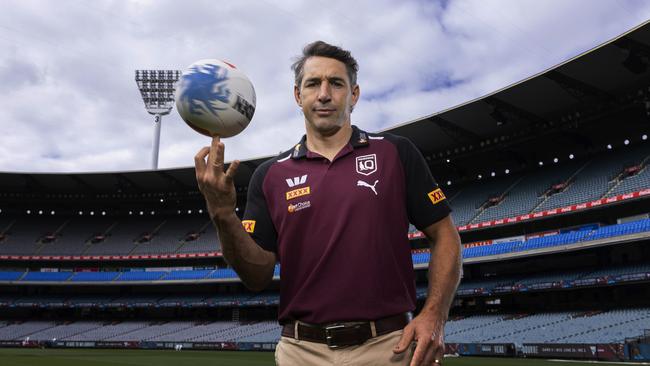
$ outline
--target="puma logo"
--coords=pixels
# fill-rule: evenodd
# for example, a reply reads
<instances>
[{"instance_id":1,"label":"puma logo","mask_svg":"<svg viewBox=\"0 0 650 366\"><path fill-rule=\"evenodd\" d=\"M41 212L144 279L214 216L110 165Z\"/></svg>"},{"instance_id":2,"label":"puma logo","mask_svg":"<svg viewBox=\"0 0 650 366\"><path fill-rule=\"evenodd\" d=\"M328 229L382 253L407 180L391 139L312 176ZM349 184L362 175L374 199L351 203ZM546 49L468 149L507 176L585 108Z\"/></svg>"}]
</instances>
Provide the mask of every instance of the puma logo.
<instances>
[{"instance_id":1,"label":"puma logo","mask_svg":"<svg viewBox=\"0 0 650 366\"><path fill-rule=\"evenodd\" d=\"M375 188L379 180L375 180L374 184L370 185L370 184L364 181L360 180L357 181L357 186L361 186L369 188L373 191L375 195L379 195L378 194Z\"/></svg>"}]
</instances>

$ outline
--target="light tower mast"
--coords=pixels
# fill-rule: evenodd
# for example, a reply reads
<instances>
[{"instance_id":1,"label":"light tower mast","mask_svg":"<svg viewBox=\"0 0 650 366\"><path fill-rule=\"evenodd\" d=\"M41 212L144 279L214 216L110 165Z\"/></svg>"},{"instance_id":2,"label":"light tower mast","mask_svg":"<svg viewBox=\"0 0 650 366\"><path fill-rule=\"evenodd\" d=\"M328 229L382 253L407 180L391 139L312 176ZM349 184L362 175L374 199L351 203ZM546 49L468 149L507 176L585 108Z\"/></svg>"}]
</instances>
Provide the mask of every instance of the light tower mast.
<instances>
[{"instance_id":1,"label":"light tower mast","mask_svg":"<svg viewBox=\"0 0 650 366\"><path fill-rule=\"evenodd\" d=\"M152 157L152 169L157 169L158 165L158 160L160 136L161 124L162 116L170 113L174 103L174 98L175 84L181 76L181 71L177 70L135 70L135 78L146 108L147 112L155 116L154 121L154 135Z\"/></svg>"}]
</instances>

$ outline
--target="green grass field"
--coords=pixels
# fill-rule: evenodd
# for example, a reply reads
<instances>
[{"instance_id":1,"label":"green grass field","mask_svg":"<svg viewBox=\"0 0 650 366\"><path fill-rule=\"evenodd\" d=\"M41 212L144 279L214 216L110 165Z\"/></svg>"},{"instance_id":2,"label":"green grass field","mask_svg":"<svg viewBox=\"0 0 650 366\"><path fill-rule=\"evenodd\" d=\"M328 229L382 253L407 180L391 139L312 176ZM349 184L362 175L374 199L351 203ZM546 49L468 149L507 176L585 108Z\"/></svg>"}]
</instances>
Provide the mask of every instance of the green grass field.
<instances>
[{"instance_id":1,"label":"green grass field","mask_svg":"<svg viewBox=\"0 0 650 366\"><path fill-rule=\"evenodd\" d=\"M0 365L6 366L147 366L247 366L274 365L274 357L272 352L197 351L186 351L177 352L169 350L107 350L85 349L0 349ZM593 365L593 363L565 362L531 359L479 358L447 358L444 365L451 366L512 366L516 365L535 366L570 366ZM597 363L601 365L615 365L608 363Z\"/></svg>"}]
</instances>

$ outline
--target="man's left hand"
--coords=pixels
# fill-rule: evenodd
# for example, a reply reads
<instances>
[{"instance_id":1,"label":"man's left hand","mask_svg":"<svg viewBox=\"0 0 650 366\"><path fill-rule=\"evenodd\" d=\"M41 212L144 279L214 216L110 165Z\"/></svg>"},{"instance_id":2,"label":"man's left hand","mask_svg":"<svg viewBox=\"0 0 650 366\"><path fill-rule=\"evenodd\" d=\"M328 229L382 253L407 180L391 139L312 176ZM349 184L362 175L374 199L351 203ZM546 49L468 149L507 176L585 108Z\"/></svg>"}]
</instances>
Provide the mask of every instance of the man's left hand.
<instances>
[{"instance_id":1,"label":"man's left hand","mask_svg":"<svg viewBox=\"0 0 650 366\"><path fill-rule=\"evenodd\" d=\"M419 315L412 320L404 329L402 336L400 340L394 349L394 353L401 353L408 349L413 341L418 342L411 361L410 366L436 366L442 364L444 353L444 326L446 317L436 314L432 311L422 311Z\"/></svg>"}]
</instances>

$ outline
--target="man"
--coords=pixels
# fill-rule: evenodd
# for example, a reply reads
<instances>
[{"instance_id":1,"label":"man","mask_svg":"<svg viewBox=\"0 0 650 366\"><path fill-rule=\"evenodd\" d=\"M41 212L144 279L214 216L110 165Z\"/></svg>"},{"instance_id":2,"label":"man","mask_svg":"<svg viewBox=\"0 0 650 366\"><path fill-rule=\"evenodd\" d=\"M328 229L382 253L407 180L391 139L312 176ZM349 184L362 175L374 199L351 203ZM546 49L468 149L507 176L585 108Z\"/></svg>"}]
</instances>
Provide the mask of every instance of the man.
<instances>
[{"instance_id":1,"label":"man","mask_svg":"<svg viewBox=\"0 0 650 366\"><path fill-rule=\"evenodd\" d=\"M236 197L233 181L239 162L235 160L224 173L224 146L217 136L195 156L197 181L219 235L224 256L248 288L259 292L271 282L276 259L281 265L279 320L283 327L281 340L276 350L276 362L280 365L434 365L442 362L444 325L459 278L460 266L460 239L449 215L450 209L442 192L434 181L422 156L409 140L391 135L370 134L351 124L350 115L361 94L356 81L358 65L348 51L319 41L305 46L302 57L292 66L295 73L294 98L304 114L306 134L294 147L259 166L251 179L243 225L235 214ZM411 320L416 304L414 273L407 233L409 220L431 240L431 259L429 265L429 295L419 315Z\"/></svg>"}]
</instances>

